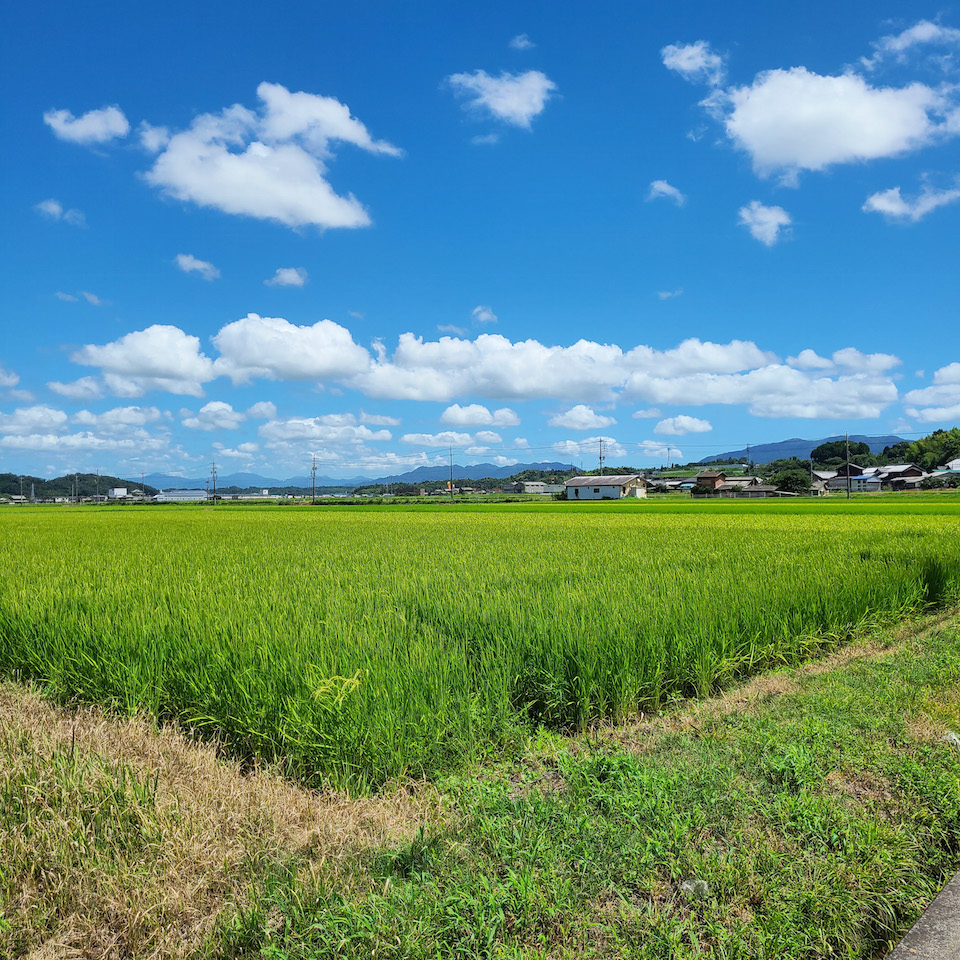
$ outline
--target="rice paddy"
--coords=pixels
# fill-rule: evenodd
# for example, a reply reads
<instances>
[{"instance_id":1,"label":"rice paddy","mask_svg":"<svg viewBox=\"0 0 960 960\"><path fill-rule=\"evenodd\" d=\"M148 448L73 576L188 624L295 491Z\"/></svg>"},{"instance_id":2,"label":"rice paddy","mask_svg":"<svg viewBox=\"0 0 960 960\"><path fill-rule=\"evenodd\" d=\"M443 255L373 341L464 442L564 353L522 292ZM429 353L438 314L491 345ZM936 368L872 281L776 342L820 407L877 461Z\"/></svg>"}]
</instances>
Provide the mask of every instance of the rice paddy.
<instances>
[{"instance_id":1,"label":"rice paddy","mask_svg":"<svg viewBox=\"0 0 960 960\"><path fill-rule=\"evenodd\" d=\"M59 698L102 704L122 714L145 713L222 742L236 757L275 763L304 782L368 791L397 776L436 776L479 754L503 748L517 727L583 728L657 710L673 699L707 694L768 666L796 663L844 640L866 625L909 615L960 596L960 508L939 502L872 511L853 505L725 505L723 510L661 504L449 506L428 508L278 508L12 509L0 514L0 676L37 679Z\"/></svg>"}]
</instances>

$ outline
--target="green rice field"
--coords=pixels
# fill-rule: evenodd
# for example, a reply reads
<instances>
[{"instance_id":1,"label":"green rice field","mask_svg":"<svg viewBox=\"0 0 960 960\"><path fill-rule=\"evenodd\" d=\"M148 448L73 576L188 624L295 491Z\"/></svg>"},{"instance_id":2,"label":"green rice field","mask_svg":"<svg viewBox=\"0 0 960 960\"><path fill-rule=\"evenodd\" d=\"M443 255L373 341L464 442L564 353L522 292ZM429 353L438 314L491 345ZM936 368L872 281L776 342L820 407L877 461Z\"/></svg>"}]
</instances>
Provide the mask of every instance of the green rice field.
<instances>
[{"instance_id":1,"label":"green rice field","mask_svg":"<svg viewBox=\"0 0 960 960\"><path fill-rule=\"evenodd\" d=\"M0 512L0 675L38 680L59 698L99 703L122 713L144 712L220 740L235 756L276 762L307 783L370 790L396 776L435 776L471 756L503 748L519 727L580 728L656 710L672 699L703 695L762 668L806 659L872 624L904 617L960 598L960 503L937 501L539 504L324 507L9 508Z\"/></svg>"}]
</instances>

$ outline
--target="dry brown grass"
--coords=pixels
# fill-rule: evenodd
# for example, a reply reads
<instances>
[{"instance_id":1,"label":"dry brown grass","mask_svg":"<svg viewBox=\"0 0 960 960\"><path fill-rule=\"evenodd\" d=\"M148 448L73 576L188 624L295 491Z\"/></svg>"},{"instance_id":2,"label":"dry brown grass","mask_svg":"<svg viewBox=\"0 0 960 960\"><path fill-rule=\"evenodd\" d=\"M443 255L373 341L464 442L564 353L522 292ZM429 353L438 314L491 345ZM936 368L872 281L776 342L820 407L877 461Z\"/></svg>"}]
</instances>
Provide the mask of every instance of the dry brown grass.
<instances>
[{"instance_id":1,"label":"dry brown grass","mask_svg":"<svg viewBox=\"0 0 960 960\"><path fill-rule=\"evenodd\" d=\"M121 765L140 782L156 782L155 818L160 827L156 840L130 852L119 849L109 866L77 859L41 876L26 876L19 902L0 905L0 916L19 926L35 958L108 957L180 958L196 955L223 911L241 904L257 879L258 863L297 862L307 884L320 875L328 882L349 883L348 863L364 850L409 838L425 823L443 816L437 792L425 784L410 784L373 798L352 799L341 794L307 790L269 772L243 773L238 765L219 758L213 745L196 743L172 728L158 730L147 718L117 719L95 708L59 709L22 686L0 683L0 730L8 748L0 751L0 789L17 763L29 755L53 758L55 751L104 761L104 777ZM15 861L17 837L0 835L0 855L7 864ZM48 826L51 836L64 831L63 818L51 807ZM56 922L48 921L53 906ZM31 929L45 915L48 920Z\"/></svg>"}]
</instances>

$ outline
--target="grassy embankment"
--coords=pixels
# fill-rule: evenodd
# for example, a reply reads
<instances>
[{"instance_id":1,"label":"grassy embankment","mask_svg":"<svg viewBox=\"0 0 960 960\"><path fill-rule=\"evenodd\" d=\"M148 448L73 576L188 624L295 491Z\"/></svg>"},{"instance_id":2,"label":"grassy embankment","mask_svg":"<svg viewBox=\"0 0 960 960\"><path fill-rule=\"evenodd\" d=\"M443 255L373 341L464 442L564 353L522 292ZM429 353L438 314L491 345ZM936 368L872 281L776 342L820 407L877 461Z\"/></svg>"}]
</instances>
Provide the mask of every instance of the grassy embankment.
<instances>
[{"instance_id":1,"label":"grassy embankment","mask_svg":"<svg viewBox=\"0 0 960 960\"><path fill-rule=\"evenodd\" d=\"M960 751L947 733L960 731L960 620L955 617L918 628L862 636L820 664L771 672L719 697L626 725L567 736L541 731L516 738L499 758L426 784L390 783L376 800L309 791L264 770L252 772L144 719L113 719L94 708L59 709L19 685L0 686L0 955L237 958L629 957L642 959L875 957L911 923L960 861Z\"/></svg>"}]
</instances>

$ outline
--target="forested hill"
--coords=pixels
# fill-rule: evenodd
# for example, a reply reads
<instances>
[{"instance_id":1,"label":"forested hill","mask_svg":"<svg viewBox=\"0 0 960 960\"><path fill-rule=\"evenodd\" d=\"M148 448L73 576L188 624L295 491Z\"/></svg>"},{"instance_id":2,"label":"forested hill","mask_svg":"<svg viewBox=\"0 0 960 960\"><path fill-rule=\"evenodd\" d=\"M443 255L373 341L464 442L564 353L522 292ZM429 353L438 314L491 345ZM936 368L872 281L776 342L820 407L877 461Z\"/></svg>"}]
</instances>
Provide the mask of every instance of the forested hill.
<instances>
[{"instance_id":1,"label":"forested hill","mask_svg":"<svg viewBox=\"0 0 960 960\"><path fill-rule=\"evenodd\" d=\"M152 495L158 491L150 485L141 486L140 482L111 476L85 473L67 475L48 480L38 477L8 473L2 473L0 477L0 496L21 495L21 488L23 496L30 497L32 488L34 496L38 499L47 499L57 497L71 497L77 495L77 485L80 497L93 497L99 491L100 495L105 495L110 488L142 489L145 494Z\"/></svg>"}]
</instances>

